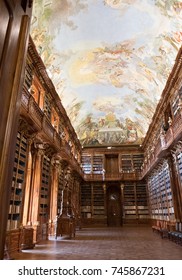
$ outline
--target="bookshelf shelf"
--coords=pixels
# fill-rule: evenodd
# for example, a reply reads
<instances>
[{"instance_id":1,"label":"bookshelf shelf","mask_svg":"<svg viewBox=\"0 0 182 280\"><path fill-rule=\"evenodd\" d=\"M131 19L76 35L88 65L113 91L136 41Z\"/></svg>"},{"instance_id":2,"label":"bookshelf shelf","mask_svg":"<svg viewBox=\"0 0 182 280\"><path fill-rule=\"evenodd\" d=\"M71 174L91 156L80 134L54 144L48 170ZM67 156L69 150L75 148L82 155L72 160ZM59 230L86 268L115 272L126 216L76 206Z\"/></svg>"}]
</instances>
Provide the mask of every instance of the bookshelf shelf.
<instances>
[{"instance_id":1,"label":"bookshelf shelf","mask_svg":"<svg viewBox=\"0 0 182 280\"><path fill-rule=\"evenodd\" d=\"M92 162L91 155L84 153L83 152L81 160L82 164L82 167L85 174L91 174L92 172Z\"/></svg>"},{"instance_id":2,"label":"bookshelf shelf","mask_svg":"<svg viewBox=\"0 0 182 280\"><path fill-rule=\"evenodd\" d=\"M92 189L90 184L85 184L81 186L81 214L82 218L91 218L92 214Z\"/></svg>"},{"instance_id":3,"label":"bookshelf shelf","mask_svg":"<svg viewBox=\"0 0 182 280\"><path fill-rule=\"evenodd\" d=\"M105 217L105 213L104 196L104 192L103 187L101 184L95 185L90 184L86 185L82 185L81 188L81 210L82 218L86 218L101 219Z\"/></svg>"},{"instance_id":4,"label":"bookshelf shelf","mask_svg":"<svg viewBox=\"0 0 182 280\"><path fill-rule=\"evenodd\" d=\"M95 174L102 174L103 172L103 168L104 168L103 164L104 160L103 159L103 155L94 155L92 159L93 165L92 170L94 175Z\"/></svg>"},{"instance_id":5,"label":"bookshelf shelf","mask_svg":"<svg viewBox=\"0 0 182 280\"><path fill-rule=\"evenodd\" d=\"M156 170L149 179L148 181L149 201L151 215L153 219L164 220L171 221L169 220L174 220L174 209L172 197L171 184L170 179L169 166L167 162L166 162Z\"/></svg>"},{"instance_id":6,"label":"bookshelf shelf","mask_svg":"<svg viewBox=\"0 0 182 280\"><path fill-rule=\"evenodd\" d=\"M125 182L124 187L124 211L125 221L132 219L137 219L142 220L149 219L149 214L147 196L146 185L144 182L140 181L141 182Z\"/></svg>"},{"instance_id":7,"label":"bookshelf shelf","mask_svg":"<svg viewBox=\"0 0 182 280\"><path fill-rule=\"evenodd\" d=\"M131 154L123 154L121 155L120 156L120 170L124 173L128 173L133 171L133 167L132 156Z\"/></svg>"},{"instance_id":8,"label":"bookshelf shelf","mask_svg":"<svg viewBox=\"0 0 182 280\"><path fill-rule=\"evenodd\" d=\"M49 192L50 174L50 161L49 157L48 157L44 155L42 169L42 179L40 193L39 211L40 223L43 224L47 222L48 213L49 209Z\"/></svg>"},{"instance_id":9,"label":"bookshelf shelf","mask_svg":"<svg viewBox=\"0 0 182 280\"><path fill-rule=\"evenodd\" d=\"M9 210L7 228L7 230L12 230L16 229L20 226L21 222L23 198L24 192L24 181L26 168L27 148L27 139L22 133L18 132L17 137L15 154L13 174L11 192Z\"/></svg>"},{"instance_id":10,"label":"bookshelf shelf","mask_svg":"<svg viewBox=\"0 0 182 280\"><path fill-rule=\"evenodd\" d=\"M93 217L96 218L104 218L105 209L104 204L104 191L102 185L93 185Z\"/></svg>"}]
</instances>

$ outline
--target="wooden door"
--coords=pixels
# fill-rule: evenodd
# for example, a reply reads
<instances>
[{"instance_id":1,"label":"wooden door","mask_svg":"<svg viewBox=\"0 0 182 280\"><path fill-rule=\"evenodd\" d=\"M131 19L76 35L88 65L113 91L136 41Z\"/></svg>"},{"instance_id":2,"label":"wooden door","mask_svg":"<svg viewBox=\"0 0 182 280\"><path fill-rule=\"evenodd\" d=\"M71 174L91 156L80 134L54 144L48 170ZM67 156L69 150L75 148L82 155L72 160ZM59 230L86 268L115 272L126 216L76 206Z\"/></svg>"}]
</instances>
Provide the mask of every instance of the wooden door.
<instances>
[{"instance_id":1,"label":"wooden door","mask_svg":"<svg viewBox=\"0 0 182 280\"><path fill-rule=\"evenodd\" d=\"M118 155L107 155L106 157L105 166L106 170L106 174L111 176L111 177L118 174L119 170L118 163Z\"/></svg>"},{"instance_id":2,"label":"wooden door","mask_svg":"<svg viewBox=\"0 0 182 280\"><path fill-rule=\"evenodd\" d=\"M108 226L116 227L122 225L122 214L121 199L121 195L120 188L116 186L111 186L113 187L109 187L107 191L107 220Z\"/></svg>"}]
</instances>

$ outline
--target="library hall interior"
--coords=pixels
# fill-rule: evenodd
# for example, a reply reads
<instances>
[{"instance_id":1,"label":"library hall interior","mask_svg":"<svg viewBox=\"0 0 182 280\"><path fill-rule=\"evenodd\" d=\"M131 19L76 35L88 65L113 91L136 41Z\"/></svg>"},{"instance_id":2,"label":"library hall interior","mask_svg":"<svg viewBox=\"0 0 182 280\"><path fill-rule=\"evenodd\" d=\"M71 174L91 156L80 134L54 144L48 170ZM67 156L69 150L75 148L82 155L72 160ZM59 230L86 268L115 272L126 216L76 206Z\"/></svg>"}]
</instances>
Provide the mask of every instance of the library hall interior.
<instances>
[{"instance_id":1,"label":"library hall interior","mask_svg":"<svg viewBox=\"0 0 182 280\"><path fill-rule=\"evenodd\" d=\"M0 179L0 260L182 260L182 1L176 0L60 0L0 0Z\"/></svg>"}]
</instances>

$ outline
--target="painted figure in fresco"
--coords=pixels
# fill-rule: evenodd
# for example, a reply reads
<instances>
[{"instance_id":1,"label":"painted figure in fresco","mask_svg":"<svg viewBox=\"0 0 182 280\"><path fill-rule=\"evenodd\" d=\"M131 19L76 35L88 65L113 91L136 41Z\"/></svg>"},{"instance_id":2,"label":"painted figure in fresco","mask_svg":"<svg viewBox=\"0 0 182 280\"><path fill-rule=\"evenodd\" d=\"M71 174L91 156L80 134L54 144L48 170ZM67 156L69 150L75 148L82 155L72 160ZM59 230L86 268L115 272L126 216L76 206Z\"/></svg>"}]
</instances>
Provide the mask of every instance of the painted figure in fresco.
<instances>
[{"instance_id":1,"label":"painted figure in fresco","mask_svg":"<svg viewBox=\"0 0 182 280\"><path fill-rule=\"evenodd\" d=\"M177 51L181 45L182 41L181 21L182 17L182 0L104 0L100 1L70 0L55 1L34 0L35 13L32 20L31 35L43 60L51 74L53 82L58 93L73 124L76 124L76 131L83 144L90 145L135 143L141 140L155 110L156 103L168 76ZM93 34L97 34L97 38L93 37L91 29L86 40L80 35L78 47L76 41L71 40L77 36L80 27L88 23L83 21L86 17L90 18L89 5L96 9L102 7L102 11L112 12L108 22L112 22L115 32L119 31L117 39L102 37L107 29L109 34L110 26L106 26L107 21L102 17L101 23L105 22L103 33L98 33L102 28L102 24L95 29ZM108 86L111 90L109 97L104 95L98 100L88 89L98 86ZM133 17L128 17L128 21L138 32L130 34L131 30L123 29L123 14L127 18L131 11ZM88 94L89 100L89 111L84 107L86 103L84 99ZM85 94L83 99L83 88L86 84ZM67 103L69 92L73 93ZM93 116L92 109L99 114ZM146 22L143 30L140 24ZM132 112L126 110L129 105ZM94 26L95 15L92 16ZM125 20L124 26L127 26L127 20ZM63 46L60 53L58 49ZM120 113L122 120L118 119ZM151 25L147 28L148 21ZM65 37L64 29L67 33ZM88 40L91 44L87 45ZM115 96L112 100L111 95ZM135 25L135 16L137 20Z\"/></svg>"}]
</instances>

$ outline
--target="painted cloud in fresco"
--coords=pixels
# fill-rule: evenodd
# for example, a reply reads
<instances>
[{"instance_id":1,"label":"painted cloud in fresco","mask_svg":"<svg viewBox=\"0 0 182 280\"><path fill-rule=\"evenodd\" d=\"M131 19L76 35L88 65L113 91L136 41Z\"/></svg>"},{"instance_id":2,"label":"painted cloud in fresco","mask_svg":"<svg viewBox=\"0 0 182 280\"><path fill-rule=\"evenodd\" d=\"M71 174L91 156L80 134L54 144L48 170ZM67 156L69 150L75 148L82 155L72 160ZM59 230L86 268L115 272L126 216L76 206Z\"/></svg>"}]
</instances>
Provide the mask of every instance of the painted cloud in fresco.
<instances>
[{"instance_id":1,"label":"painted cloud in fresco","mask_svg":"<svg viewBox=\"0 0 182 280\"><path fill-rule=\"evenodd\" d=\"M181 45L182 39L182 1L166 0L105 0L101 1L93 0L86 1L82 0L75 1L71 0L54 1L48 0L35 0L31 31L32 37L52 79L57 91L77 133L83 145L108 145L132 143L141 143L146 133L157 104L175 60L176 55Z\"/></svg>"}]
</instances>

